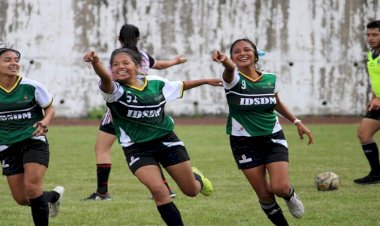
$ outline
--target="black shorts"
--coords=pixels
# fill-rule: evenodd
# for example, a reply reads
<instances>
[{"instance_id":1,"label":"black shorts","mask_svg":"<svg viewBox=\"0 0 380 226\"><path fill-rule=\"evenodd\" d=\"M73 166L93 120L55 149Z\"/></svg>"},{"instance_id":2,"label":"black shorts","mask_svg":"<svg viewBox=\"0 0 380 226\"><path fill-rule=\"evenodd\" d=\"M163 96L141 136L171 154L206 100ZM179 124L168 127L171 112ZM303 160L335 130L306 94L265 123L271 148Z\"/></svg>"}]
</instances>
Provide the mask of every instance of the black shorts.
<instances>
[{"instance_id":1,"label":"black shorts","mask_svg":"<svg viewBox=\"0 0 380 226\"><path fill-rule=\"evenodd\" d=\"M148 165L157 165L161 164L165 168L168 166L176 164L190 160L188 153L181 140L173 132L160 138L152 141L141 143L136 143L128 147L122 147L129 167L133 174L141 167Z\"/></svg>"},{"instance_id":2,"label":"black shorts","mask_svg":"<svg viewBox=\"0 0 380 226\"><path fill-rule=\"evenodd\" d=\"M247 169L274 162L283 161L289 162L287 143L283 131L278 132L267 136L249 137L230 136L230 143L233 155L236 163L239 169Z\"/></svg>"},{"instance_id":3,"label":"black shorts","mask_svg":"<svg viewBox=\"0 0 380 226\"><path fill-rule=\"evenodd\" d=\"M376 120L379 120L380 122L380 109L378 110L367 111L364 117L364 118L368 118Z\"/></svg>"},{"instance_id":4,"label":"black shorts","mask_svg":"<svg viewBox=\"0 0 380 226\"><path fill-rule=\"evenodd\" d=\"M8 148L0 153L0 157L1 163L3 170L3 175L8 176L24 173L24 169L23 165L26 163L38 163L48 167L50 154L49 149L49 144L43 141L39 140L32 139L28 139L23 141L16 143L12 145Z\"/></svg>"},{"instance_id":5,"label":"black shorts","mask_svg":"<svg viewBox=\"0 0 380 226\"><path fill-rule=\"evenodd\" d=\"M115 129L113 124L112 122L111 115L109 110L107 110L107 111L104 115L101 121L100 125L99 130L109 134L116 135Z\"/></svg>"}]
</instances>

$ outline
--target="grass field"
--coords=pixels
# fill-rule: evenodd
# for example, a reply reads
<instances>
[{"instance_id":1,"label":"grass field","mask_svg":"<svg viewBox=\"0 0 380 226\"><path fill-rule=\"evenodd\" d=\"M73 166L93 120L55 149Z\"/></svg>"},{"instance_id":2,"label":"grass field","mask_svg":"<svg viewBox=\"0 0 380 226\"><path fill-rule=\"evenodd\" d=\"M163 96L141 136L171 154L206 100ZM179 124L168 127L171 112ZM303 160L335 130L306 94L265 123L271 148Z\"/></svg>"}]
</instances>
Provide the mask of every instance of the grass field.
<instances>
[{"instance_id":1,"label":"grass field","mask_svg":"<svg viewBox=\"0 0 380 226\"><path fill-rule=\"evenodd\" d=\"M283 200L277 199L291 225L308 226L334 225L351 226L371 226L380 225L380 185L358 186L351 181L368 173L369 168L356 137L356 124L344 125L308 125L315 138L315 145L307 146L306 141L301 142L293 125L284 125L284 129L290 148L290 174L292 183L305 205L305 216L301 219L296 219L291 216ZM62 203L61 212L57 217L50 220L50 225L89 225L93 226L108 225L164 225L148 192L130 172L125 162L123 154L117 143L114 146L112 152L113 167L111 172L109 189L114 200L106 202L81 202L80 200L96 190L95 159L93 148L98 126L67 127L55 126L48 129L51 148L50 166L45 179L45 191L62 184L66 189ZM215 190L213 196L191 198L184 196L169 177L169 182L177 193L175 203L181 212L185 225L202 226L271 225L259 206L256 196L241 173L236 167L229 148L228 139L223 125L184 126L176 126L176 132L186 145L194 166L198 167L213 183ZM15 225L20 226L33 225L29 207L18 206L12 199L4 175L0 180L0 225ZM324 192L316 190L313 183L316 174L330 170L340 175L342 185L339 190Z\"/></svg>"}]
</instances>

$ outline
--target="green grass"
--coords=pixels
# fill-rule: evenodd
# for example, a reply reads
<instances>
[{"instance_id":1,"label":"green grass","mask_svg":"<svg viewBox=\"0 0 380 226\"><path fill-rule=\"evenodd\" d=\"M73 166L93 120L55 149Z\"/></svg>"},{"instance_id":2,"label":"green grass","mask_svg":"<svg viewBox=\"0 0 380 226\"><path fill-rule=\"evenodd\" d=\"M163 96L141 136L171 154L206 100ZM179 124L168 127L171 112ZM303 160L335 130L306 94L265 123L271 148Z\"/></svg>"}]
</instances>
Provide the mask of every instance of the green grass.
<instances>
[{"instance_id":1,"label":"green grass","mask_svg":"<svg viewBox=\"0 0 380 226\"><path fill-rule=\"evenodd\" d=\"M369 167L356 137L356 125L309 125L315 138L315 144L309 147L305 141L301 142L293 126L285 124L284 129L290 148L290 171L291 181L304 203L306 212L303 219L294 219L290 214L283 200L277 199L291 225L314 226L326 225L363 226L380 225L379 211L380 207L380 185L362 186L356 185L351 181L368 173ZM51 154L50 167L45 177L44 190L52 189L55 185L62 185L66 188L60 215L50 220L50 225L89 225L93 226L104 225L164 225L152 200L149 193L130 172L126 164L121 150L116 143L112 151L113 168L111 172L109 189L114 200L107 202L82 202L78 200L95 191L96 185L94 146L98 126L78 127L54 127L49 128L49 139L51 146ZM228 139L223 125L202 126L176 126L176 133L184 141L192 160L192 164L198 167L213 183L216 192L210 197L199 196L195 198L190 198L183 195L169 177L169 182L177 193L175 203L179 209L186 225L203 226L221 225L225 226L242 225L271 225L259 206L256 196L235 164L230 151ZM15 225L19 226L32 225L30 208L17 205L12 199L4 175L0 180L0 225ZM326 192L317 191L313 185L316 174L329 170L333 171L341 177L342 185L339 190Z\"/></svg>"}]
</instances>

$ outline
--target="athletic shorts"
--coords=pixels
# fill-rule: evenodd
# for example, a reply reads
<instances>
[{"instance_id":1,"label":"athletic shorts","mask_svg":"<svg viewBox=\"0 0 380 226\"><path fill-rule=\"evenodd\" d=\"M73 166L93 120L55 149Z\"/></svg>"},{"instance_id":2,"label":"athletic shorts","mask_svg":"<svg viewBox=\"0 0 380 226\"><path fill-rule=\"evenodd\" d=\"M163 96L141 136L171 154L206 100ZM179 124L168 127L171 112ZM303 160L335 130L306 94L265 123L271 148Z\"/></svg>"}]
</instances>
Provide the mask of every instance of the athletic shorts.
<instances>
[{"instance_id":1,"label":"athletic shorts","mask_svg":"<svg viewBox=\"0 0 380 226\"><path fill-rule=\"evenodd\" d=\"M32 139L29 139L16 143L12 145L8 148L0 153L0 157L1 163L3 170L3 175L8 176L24 173L24 169L23 165L26 163L38 163L48 167L50 154L49 149L49 144L43 141L39 140Z\"/></svg>"},{"instance_id":2,"label":"athletic shorts","mask_svg":"<svg viewBox=\"0 0 380 226\"><path fill-rule=\"evenodd\" d=\"M279 131L279 132L266 136L250 137L230 136L230 143L233 155L236 163L239 169L247 169L256 167L262 165L268 164L274 162L284 161L288 162L288 152L287 143L283 131Z\"/></svg>"},{"instance_id":3,"label":"athletic shorts","mask_svg":"<svg viewBox=\"0 0 380 226\"><path fill-rule=\"evenodd\" d=\"M376 120L379 120L380 122L380 109L378 110L367 111L364 117L364 118L368 118Z\"/></svg>"},{"instance_id":4,"label":"athletic shorts","mask_svg":"<svg viewBox=\"0 0 380 226\"><path fill-rule=\"evenodd\" d=\"M113 124L112 121L110 110L107 110L107 111L104 115L101 121L99 129L100 130L104 132L109 134L116 135L115 129Z\"/></svg>"},{"instance_id":5,"label":"athletic shorts","mask_svg":"<svg viewBox=\"0 0 380 226\"><path fill-rule=\"evenodd\" d=\"M128 147L122 147L129 167L133 174L141 167L148 165L157 165L161 164L165 168L169 166L190 160L189 156L185 147L182 141L173 132L169 134L155 140L150 141L142 143L136 143Z\"/></svg>"}]
</instances>

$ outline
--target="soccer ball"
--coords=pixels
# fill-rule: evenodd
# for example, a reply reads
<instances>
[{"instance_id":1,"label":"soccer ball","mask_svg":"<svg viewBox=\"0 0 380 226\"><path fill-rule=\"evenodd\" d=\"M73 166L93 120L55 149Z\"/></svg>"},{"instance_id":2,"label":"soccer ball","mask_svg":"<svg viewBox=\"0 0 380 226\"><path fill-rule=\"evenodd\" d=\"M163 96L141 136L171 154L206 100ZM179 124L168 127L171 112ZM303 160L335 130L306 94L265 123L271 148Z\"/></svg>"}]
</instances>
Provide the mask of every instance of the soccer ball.
<instances>
[{"instance_id":1,"label":"soccer ball","mask_svg":"<svg viewBox=\"0 0 380 226\"><path fill-rule=\"evenodd\" d=\"M336 190L339 189L340 185L341 185L340 180L337 174L333 173L335 172L327 171L329 172L323 172L317 175L315 179L315 185L317 189L317 190L324 191Z\"/></svg>"}]
</instances>

